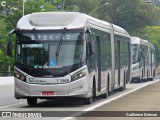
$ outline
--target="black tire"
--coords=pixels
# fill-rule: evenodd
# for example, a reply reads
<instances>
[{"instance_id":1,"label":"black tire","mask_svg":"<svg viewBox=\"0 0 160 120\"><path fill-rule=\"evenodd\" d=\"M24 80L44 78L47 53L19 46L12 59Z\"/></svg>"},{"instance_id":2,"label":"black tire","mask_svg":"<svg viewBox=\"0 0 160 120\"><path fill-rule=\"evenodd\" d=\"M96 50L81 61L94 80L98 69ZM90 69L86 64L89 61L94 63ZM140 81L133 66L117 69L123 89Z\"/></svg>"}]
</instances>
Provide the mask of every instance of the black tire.
<instances>
[{"instance_id":1,"label":"black tire","mask_svg":"<svg viewBox=\"0 0 160 120\"><path fill-rule=\"evenodd\" d=\"M93 101L93 97L88 97L90 98L85 98L83 99L83 103L86 105L91 104Z\"/></svg>"},{"instance_id":2,"label":"black tire","mask_svg":"<svg viewBox=\"0 0 160 120\"><path fill-rule=\"evenodd\" d=\"M127 89L126 88L126 85L128 77L124 72L124 77L123 90Z\"/></svg>"},{"instance_id":3,"label":"black tire","mask_svg":"<svg viewBox=\"0 0 160 120\"><path fill-rule=\"evenodd\" d=\"M27 98L27 101L28 105L33 106L37 104L37 98Z\"/></svg>"},{"instance_id":4,"label":"black tire","mask_svg":"<svg viewBox=\"0 0 160 120\"><path fill-rule=\"evenodd\" d=\"M150 80L148 70L147 71L147 81L149 81Z\"/></svg>"},{"instance_id":5,"label":"black tire","mask_svg":"<svg viewBox=\"0 0 160 120\"><path fill-rule=\"evenodd\" d=\"M94 84L93 82L92 91L92 96L88 98L83 98L83 103L86 105L91 104L93 102L94 92L95 92L94 89Z\"/></svg>"},{"instance_id":6,"label":"black tire","mask_svg":"<svg viewBox=\"0 0 160 120\"><path fill-rule=\"evenodd\" d=\"M122 91L126 89L126 77L124 76L126 76L124 72L124 75L123 86L119 88L119 91Z\"/></svg>"},{"instance_id":7,"label":"black tire","mask_svg":"<svg viewBox=\"0 0 160 120\"><path fill-rule=\"evenodd\" d=\"M118 89L120 91L122 91L126 89L126 82L123 82L123 86Z\"/></svg>"},{"instance_id":8,"label":"black tire","mask_svg":"<svg viewBox=\"0 0 160 120\"><path fill-rule=\"evenodd\" d=\"M126 84L129 84L127 83L132 82L132 78L130 78L130 75L129 70L127 70L126 75Z\"/></svg>"},{"instance_id":9,"label":"black tire","mask_svg":"<svg viewBox=\"0 0 160 120\"><path fill-rule=\"evenodd\" d=\"M153 81L153 78L150 78L150 81Z\"/></svg>"},{"instance_id":10,"label":"black tire","mask_svg":"<svg viewBox=\"0 0 160 120\"><path fill-rule=\"evenodd\" d=\"M93 98L96 98L96 86L95 79L94 77L93 86Z\"/></svg>"},{"instance_id":11,"label":"black tire","mask_svg":"<svg viewBox=\"0 0 160 120\"><path fill-rule=\"evenodd\" d=\"M146 82L149 81L148 73L148 69L147 72L147 78L142 81Z\"/></svg>"},{"instance_id":12,"label":"black tire","mask_svg":"<svg viewBox=\"0 0 160 120\"><path fill-rule=\"evenodd\" d=\"M139 77L137 82L140 83L143 81L143 70L142 73L142 78Z\"/></svg>"},{"instance_id":13,"label":"black tire","mask_svg":"<svg viewBox=\"0 0 160 120\"><path fill-rule=\"evenodd\" d=\"M108 80L106 87L106 92L102 95L100 96L103 98L107 98L109 94L109 82Z\"/></svg>"},{"instance_id":14,"label":"black tire","mask_svg":"<svg viewBox=\"0 0 160 120\"><path fill-rule=\"evenodd\" d=\"M155 69L153 72L153 79L155 77L156 73Z\"/></svg>"},{"instance_id":15,"label":"black tire","mask_svg":"<svg viewBox=\"0 0 160 120\"><path fill-rule=\"evenodd\" d=\"M123 84L123 90L127 89L126 88L126 77Z\"/></svg>"},{"instance_id":16,"label":"black tire","mask_svg":"<svg viewBox=\"0 0 160 120\"><path fill-rule=\"evenodd\" d=\"M140 83L142 82L142 80L139 76L139 78L137 78L137 82Z\"/></svg>"}]
</instances>

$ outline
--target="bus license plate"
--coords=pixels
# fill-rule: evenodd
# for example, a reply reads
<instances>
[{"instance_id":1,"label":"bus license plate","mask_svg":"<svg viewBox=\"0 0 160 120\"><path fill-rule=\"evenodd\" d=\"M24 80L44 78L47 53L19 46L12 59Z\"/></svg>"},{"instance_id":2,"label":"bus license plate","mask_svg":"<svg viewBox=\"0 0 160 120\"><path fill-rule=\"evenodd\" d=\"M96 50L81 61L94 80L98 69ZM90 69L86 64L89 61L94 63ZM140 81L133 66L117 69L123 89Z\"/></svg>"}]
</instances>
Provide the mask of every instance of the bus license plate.
<instances>
[{"instance_id":1,"label":"bus license plate","mask_svg":"<svg viewBox=\"0 0 160 120\"><path fill-rule=\"evenodd\" d=\"M48 92L42 92L42 95L45 96L53 96L54 94L54 92L50 91Z\"/></svg>"}]
</instances>

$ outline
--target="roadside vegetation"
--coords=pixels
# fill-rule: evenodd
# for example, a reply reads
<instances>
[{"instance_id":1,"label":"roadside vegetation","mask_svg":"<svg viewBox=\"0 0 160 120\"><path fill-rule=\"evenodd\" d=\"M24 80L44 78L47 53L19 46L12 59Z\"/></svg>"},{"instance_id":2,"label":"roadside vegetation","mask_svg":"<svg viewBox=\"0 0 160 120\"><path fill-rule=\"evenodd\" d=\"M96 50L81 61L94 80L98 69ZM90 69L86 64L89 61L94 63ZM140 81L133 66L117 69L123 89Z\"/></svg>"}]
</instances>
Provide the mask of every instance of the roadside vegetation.
<instances>
[{"instance_id":1,"label":"roadside vegetation","mask_svg":"<svg viewBox=\"0 0 160 120\"><path fill-rule=\"evenodd\" d=\"M137 36L150 41L151 42L155 45L157 53L157 61L159 64L160 60L160 33L160 26L158 26L160 21L160 8L158 8L153 5L146 4L145 5L144 0L64 0L55 0L31 0L27 2L25 2L25 14L34 13L32 12L59 11L76 11L90 15L99 19L104 20L122 27L127 30L130 34L132 36ZM18 20L22 17L23 12L22 0L4 0L0 0L0 71L8 71L8 66L11 66L12 71L13 69L13 63L11 62L14 60L14 56L11 57L12 61L10 59L6 54L6 48L8 40L8 32L13 29L16 28L16 24ZM4 1L7 3L2 6L1 4ZM14 39L16 38L12 38L12 39L13 45L15 41ZM110 4L105 4L108 3Z\"/></svg>"}]
</instances>

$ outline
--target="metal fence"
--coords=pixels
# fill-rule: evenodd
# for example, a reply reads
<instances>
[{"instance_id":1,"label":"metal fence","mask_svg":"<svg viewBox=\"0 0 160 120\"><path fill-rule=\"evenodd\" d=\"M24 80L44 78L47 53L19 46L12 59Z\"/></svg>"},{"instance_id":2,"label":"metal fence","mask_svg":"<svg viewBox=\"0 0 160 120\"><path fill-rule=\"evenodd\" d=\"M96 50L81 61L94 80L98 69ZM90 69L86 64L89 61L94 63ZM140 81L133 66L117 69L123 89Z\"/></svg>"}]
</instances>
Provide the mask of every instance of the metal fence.
<instances>
[{"instance_id":1,"label":"metal fence","mask_svg":"<svg viewBox=\"0 0 160 120\"><path fill-rule=\"evenodd\" d=\"M13 76L14 75L13 71L9 72L4 71L0 71L0 77Z\"/></svg>"}]
</instances>

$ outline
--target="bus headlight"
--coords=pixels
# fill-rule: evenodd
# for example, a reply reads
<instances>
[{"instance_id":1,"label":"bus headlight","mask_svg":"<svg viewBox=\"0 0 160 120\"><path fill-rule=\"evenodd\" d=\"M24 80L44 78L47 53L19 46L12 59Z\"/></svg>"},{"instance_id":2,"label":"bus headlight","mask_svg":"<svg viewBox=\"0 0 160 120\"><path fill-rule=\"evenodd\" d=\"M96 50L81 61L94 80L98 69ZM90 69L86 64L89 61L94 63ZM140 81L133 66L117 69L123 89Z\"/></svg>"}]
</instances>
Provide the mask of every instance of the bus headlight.
<instances>
[{"instance_id":1,"label":"bus headlight","mask_svg":"<svg viewBox=\"0 0 160 120\"><path fill-rule=\"evenodd\" d=\"M86 77L86 69L84 69L82 70L77 73L73 75L72 76L71 82L72 80L72 82L84 77L85 75Z\"/></svg>"},{"instance_id":2,"label":"bus headlight","mask_svg":"<svg viewBox=\"0 0 160 120\"><path fill-rule=\"evenodd\" d=\"M26 82L26 76L23 75L19 72L15 70L14 73L14 77L15 77L20 80L24 82Z\"/></svg>"},{"instance_id":3,"label":"bus headlight","mask_svg":"<svg viewBox=\"0 0 160 120\"><path fill-rule=\"evenodd\" d=\"M139 65L135 65L137 66L133 66L132 69L132 70L136 70L136 69L140 68Z\"/></svg>"}]
</instances>

